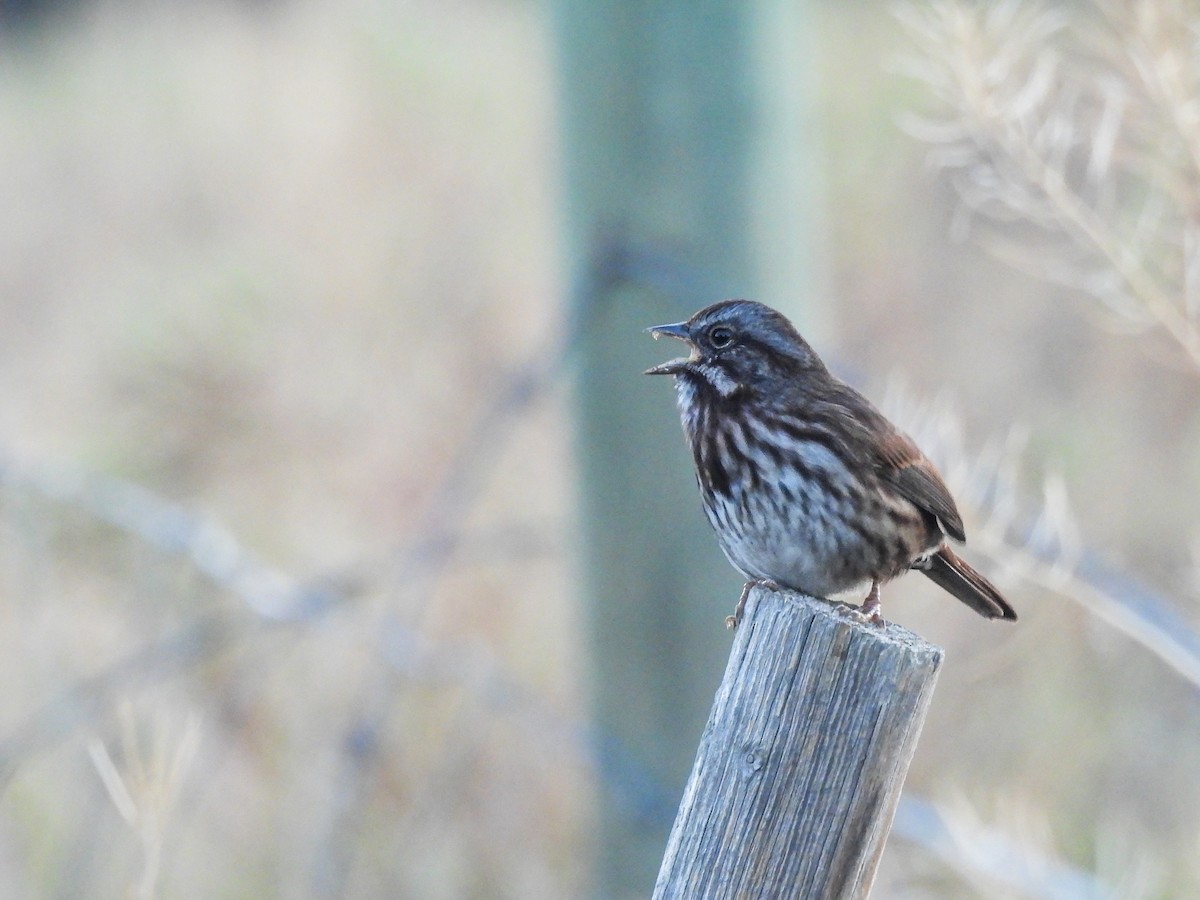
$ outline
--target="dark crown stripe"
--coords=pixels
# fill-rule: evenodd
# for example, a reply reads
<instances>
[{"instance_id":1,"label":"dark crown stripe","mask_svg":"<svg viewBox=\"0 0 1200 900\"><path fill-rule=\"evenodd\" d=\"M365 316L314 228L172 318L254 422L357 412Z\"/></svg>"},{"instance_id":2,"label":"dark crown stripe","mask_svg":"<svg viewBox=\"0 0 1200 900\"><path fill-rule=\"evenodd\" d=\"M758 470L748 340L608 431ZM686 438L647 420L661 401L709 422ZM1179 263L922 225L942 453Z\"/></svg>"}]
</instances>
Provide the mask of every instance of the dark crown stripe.
<instances>
[{"instance_id":1,"label":"dark crown stripe","mask_svg":"<svg viewBox=\"0 0 1200 900\"><path fill-rule=\"evenodd\" d=\"M787 370L796 366L798 361L794 352L785 352L778 343L761 340L751 335L743 334L740 339L741 344L746 348L755 351L765 357L769 365L781 370ZM791 347L792 343L788 341L786 345Z\"/></svg>"}]
</instances>

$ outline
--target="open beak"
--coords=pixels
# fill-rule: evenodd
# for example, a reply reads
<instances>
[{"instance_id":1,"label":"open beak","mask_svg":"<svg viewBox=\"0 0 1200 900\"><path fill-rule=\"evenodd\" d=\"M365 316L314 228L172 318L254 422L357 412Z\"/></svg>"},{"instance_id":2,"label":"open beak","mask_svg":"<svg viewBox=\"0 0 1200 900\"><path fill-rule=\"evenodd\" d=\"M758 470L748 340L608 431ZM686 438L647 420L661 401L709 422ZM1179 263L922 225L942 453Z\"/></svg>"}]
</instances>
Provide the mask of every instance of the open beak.
<instances>
[{"instance_id":1,"label":"open beak","mask_svg":"<svg viewBox=\"0 0 1200 900\"><path fill-rule=\"evenodd\" d=\"M656 326L644 329L656 339L662 336L667 336L687 342L691 336L686 322ZM690 360L686 358L679 358L659 365L646 370L644 374L652 375L671 374L676 374L683 370Z\"/></svg>"},{"instance_id":2,"label":"open beak","mask_svg":"<svg viewBox=\"0 0 1200 900\"><path fill-rule=\"evenodd\" d=\"M645 331L653 336L656 340L663 335L686 341L691 336L686 322L648 327Z\"/></svg>"}]
</instances>

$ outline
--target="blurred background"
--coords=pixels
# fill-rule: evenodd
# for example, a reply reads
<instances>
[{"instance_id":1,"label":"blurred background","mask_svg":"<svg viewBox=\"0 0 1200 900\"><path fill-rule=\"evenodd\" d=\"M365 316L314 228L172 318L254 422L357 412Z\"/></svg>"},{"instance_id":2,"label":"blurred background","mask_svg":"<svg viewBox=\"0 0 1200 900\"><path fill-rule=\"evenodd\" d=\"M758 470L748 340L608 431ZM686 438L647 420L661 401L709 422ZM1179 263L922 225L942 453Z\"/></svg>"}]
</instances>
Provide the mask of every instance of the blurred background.
<instances>
[{"instance_id":1,"label":"blurred background","mask_svg":"<svg viewBox=\"0 0 1200 900\"><path fill-rule=\"evenodd\" d=\"M695 240L669 230L598 260L584 212L588 33L577 3L477 0L84 1L0 6L0 896L13 897L563 897L648 895L655 869L616 874L600 845L630 834L657 860L691 757L662 760L608 716L639 691L606 701L603 660L626 640L685 619L708 642L703 653L664 644L653 684L683 747L695 747L729 647L722 623L739 587L702 521L669 385L636 374L672 352L632 328L680 318L725 294L749 293L794 315L834 367L884 405L940 463L966 515L970 557L1000 583L1022 618L1012 629L982 621L920 579L902 579L886 592L886 615L947 649L945 665L875 888L877 897L1178 897L1200 895L1200 640L1196 638L1200 569L1200 79L1195 4L1167 1L1114 5L791 3L756 50L767 113L776 178L792 179L746 244L774 248L772 274L712 273L729 234ZM597 525L595 423L671 484L666 512L635 535ZM712 571L654 605L627 584L647 556L647 536L688 534L689 554ZM620 268L621 315L595 315L606 265ZM662 424L652 437L611 429L612 406ZM691 102L668 90L646 105L667 119ZM592 380L608 346L622 362L606 382ZM769 207L772 180L744 189Z\"/></svg>"}]
</instances>

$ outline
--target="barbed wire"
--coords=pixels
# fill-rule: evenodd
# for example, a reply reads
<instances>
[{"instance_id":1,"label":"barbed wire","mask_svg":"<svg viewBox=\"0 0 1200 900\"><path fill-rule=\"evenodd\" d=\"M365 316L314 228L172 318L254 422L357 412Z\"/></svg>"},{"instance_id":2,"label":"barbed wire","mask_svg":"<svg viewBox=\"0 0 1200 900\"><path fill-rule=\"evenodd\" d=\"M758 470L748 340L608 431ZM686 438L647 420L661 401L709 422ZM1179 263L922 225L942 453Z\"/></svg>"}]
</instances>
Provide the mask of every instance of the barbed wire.
<instances>
[{"instance_id":1,"label":"barbed wire","mask_svg":"<svg viewBox=\"0 0 1200 900\"><path fill-rule=\"evenodd\" d=\"M329 613L383 588L390 609L375 637L374 650L379 663L360 688L355 716L341 738L343 763L322 837L312 858L311 886L316 895L333 896L343 889L386 724L398 714L392 690L398 684L443 684L466 689L477 708L519 718L538 739L558 745L585 767L632 821L668 823L679 799L653 776L616 737L560 711L517 680L484 645L432 639L422 631L423 601L471 538L464 524L500 455L498 449L526 414L561 380L580 335L592 325L594 311L581 301L563 333L505 376L479 411L437 486L411 541L380 559L362 561L302 580L260 560L227 527L133 482L70 465L22 464L11 458L0 459L0 489L26 492L85 513L163 554L179 558L241 605L204 613L56 694L0 740L0 791L25 762L101 717L117 695L135 685L182 672L271 630L312 627ZM1039 511L1016 539L1019 487L1012 478L1013 459L1000 453L972 469L965 446L945 437L957 433L947 417L908 418L935 425L927 437L969 476L962 482L967 499L993 515L1003 506L1002 541L1014 542L1054 573L1069 563L1073 581L1042 578L1053 589L1093 592L1084 608L1172 664L1172 669L1194 683L1200 668L1200 637L1159 595L1085 549L1065 525L1069 519ZM640 249L610 242L577 297L627 282L672 294L688 294L680 286L706 283L703 275L650 248ZM993 830L979 858L965 857L947 836L954 818L934 805L905 795L897 821L898 834L956 867L968 865L1002 881L1011 850ZM1110 897L1096 878L1048 858L1014 873L1007 882L1037 897L1063 897L1063 884L1087 887L1082 896ZM515 529L507 524L496 532L511 537ZM425 789L430 798L439 782L435 777Z\"/></svg>"},{"instance_id":2,"label":"barbed wire","mask_svg":"<svg viewBox=\"0 0 1200 900\"><path fill-rule=\"evenodd\" d=\"M157 549L183 557L220 587L242 600L249 616L220 612L199 616L169 636L147 644L97 674L70 686L0 741L0 785L8 783L20 764L100 717L117 696L139 683L184 671L269 628L315 620L321 613L351 601L352 597L309 587L258 561L222 526L138 485L104 475L43 466L25 478L11 462L3 466L3 487L41 491L48 500L81 508ZM513 678L489 649L478 643L433 639L393 616L379 636L382 658L395 677L409 682L467 688L478 705L496 714L517 717L543 743L548 742L573 755L617 801L616 805L632 821L670 823L679 798L634 758L619 739L554 708L526 685ZM940 807L906 793L896 818L896 835L960 868L966 865L1037 897L1116 897L1094 877L1057 861L1039 858L991 828L986 841L972 841L973 853L963 856L962 824ZM347 754L372 757L380 728L353 728L344 739ZM344 880L335 872L314 878L314 886L322 895ZM263 584L272 584L270 603L263 604Z\"/></svg>"},{"instance_id":3,"label":"barbed wire","mask_svg":"<svg viewBox=\"0 0 1200 900\"><path fill-rule=\"evenodd\" d=\"M64 466L22 466L9 459L0 465L0 488L37 493L48 501L81 510L163 553L182 558L216 586L242 601L240 608L204 613L166 637L150 642L97 673L66 688L0 740L0 786L9 782L21 764L83 727L93 725L117 695L134 685L181 672L269 629L316 623L324 613L353 602L365 588L362 571L386 571L379 567L354 567L324 578L302 581L260 561L225 527L141 486L115 477ZM494 713L518 716L543 741L549 739L570 751L619 802L631 819L669 823L678 798L638 763L616 738L558 711L508 674L503 666L484 646L429 639L416 624L392 615L378 635L380 657L390 673L386 681L441 683L467 688L479 706ZM1159 630L1168 626L1180 634L1177 619L1163 618L1166 602L1128 576L1088 558L1088 564L1078 567L1079 576L1126 611L1131 621ZM437 516L439 537L415 541L396 558L426 567L426 578L435 578L438 567L448 565L464 537L454 527L465 515L471 492L466 485L442 489L457 513ZM931 805L906 797L899 820L901 837L949 860L944 817L930 818ZM359 716L342 741L347 753L361 768L348 781L365 785L387 713L378 710ZM314 887L325 894L343 884L348 858L337 858L355 828L353 815L331 820L325 861L314 865ZM1036 896L1059 897L1063 871L1091 885L1095 879L1056 862L1044 865L1041 876L1021 874L1023 888ZM556 375L545 369L533 385L521 374L522 388L503 391L497 402L512 410L532 401ZM1185 641L1196 641L1195 634L1184 627ZM1004 854L983 854L993 863ZM347 810L359 809L358 801L350 801ZM355 591L337 588L354 582Z\"/></svg>"}]
</instances>

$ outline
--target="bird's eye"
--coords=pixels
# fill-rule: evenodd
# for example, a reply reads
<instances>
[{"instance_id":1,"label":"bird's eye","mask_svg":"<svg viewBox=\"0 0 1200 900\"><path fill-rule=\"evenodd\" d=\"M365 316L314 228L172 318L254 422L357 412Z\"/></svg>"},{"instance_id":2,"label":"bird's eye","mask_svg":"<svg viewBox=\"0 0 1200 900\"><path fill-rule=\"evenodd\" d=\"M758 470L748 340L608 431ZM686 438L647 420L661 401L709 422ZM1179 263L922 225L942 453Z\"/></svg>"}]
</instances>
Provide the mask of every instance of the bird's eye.
<instances>
[{"instance_id":1,"label":"bird's eye","mask_svg":"<svg viewBox=\"0 0 1200 900\"><path fill-rule=\"evenodd\" d=\"M731 345L734 340L734 333L730 328L723 326L715 326L709 333L709 340L712 346L716 349L722 349Z\"/></svg>"}]
</instances>

